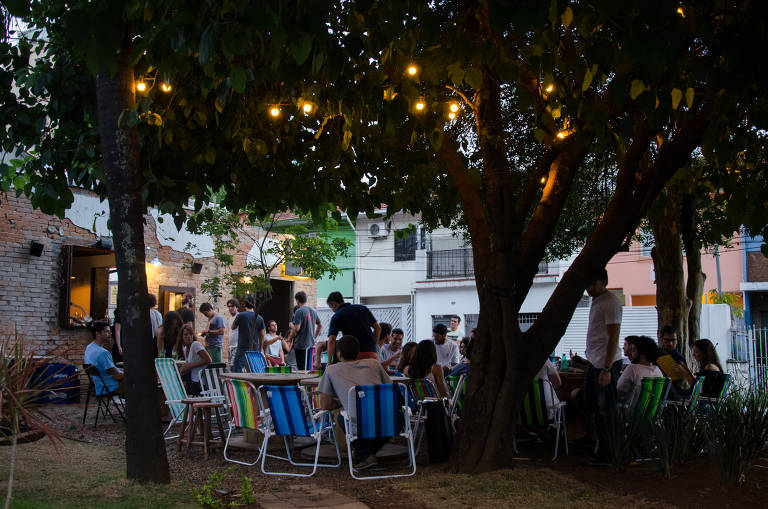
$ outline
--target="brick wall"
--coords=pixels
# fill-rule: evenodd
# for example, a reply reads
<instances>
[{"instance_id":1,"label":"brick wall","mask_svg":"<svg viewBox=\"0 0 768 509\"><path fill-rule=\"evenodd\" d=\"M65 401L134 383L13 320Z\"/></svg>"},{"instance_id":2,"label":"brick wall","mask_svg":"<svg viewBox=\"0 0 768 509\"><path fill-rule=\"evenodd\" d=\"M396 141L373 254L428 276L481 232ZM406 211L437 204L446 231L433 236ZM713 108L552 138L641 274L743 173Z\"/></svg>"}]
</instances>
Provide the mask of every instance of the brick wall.
<instances>
[{"instance_id":1,"label":"brick wall","mask_svg":"<svg viewBox=\"0 0 768 509\"><path fill-rule=\"evenodd\" d=\"M747 260L747 282L764 282L768 281L768 259L759 251L757 252L746 252Z\"/></svg>"},{"instance_id":2,"label":"brick wall","mask_svg":"<svg viewBox=\"0 0 768 509\"><path fill-rule=\"evenodd\" d=\"M62 246L69 245L91 247L100 238L90 231L75 225L69 220L47 215L33 209L28 199L11 192L0 196L0 336L3 340L18 331L37 354L51 356L56 361L81 365L84 350L91 339L88 330L59 327L58 309L60 297ZM156 251L162 266L147 265L148 291L157 295L160 285L192 287L196 289L196 307L207 299L200 289L201 283L216 273L217 267L212 258L195 259L204 265L201 274L193 274L189 268L181 268L193 259L190 255L159 245L152 217L146 215L145 230L145 244ZM295 291L304 290L312 300L316 294L316 281L298 279L293 281ZM43 256L35 257L28 252L33 240L44 244ZM200 331L207 321L196 309L196 328ZM221 313L226 311L225 300L217 304ZM244 263L244 256L236 257L236 265ZM251 246L242 244L241 249L247 252ZM77 194L84 191L72 190Z\"/></svg>"}]
</instances>

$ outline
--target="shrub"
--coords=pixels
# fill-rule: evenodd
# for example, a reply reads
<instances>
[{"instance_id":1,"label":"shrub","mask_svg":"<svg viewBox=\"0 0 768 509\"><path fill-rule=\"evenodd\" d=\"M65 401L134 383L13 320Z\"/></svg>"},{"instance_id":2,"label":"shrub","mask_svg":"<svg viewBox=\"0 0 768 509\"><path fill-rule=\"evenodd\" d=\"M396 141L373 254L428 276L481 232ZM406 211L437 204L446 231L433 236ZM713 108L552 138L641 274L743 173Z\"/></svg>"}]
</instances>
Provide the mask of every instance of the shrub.
<instances>
[{"instance_id":1,"label":"shrub","mask_svg":"<svg viewBox=\"0 0 768 509\"><path fill-rule=\"evenodd\" d=\"M647 419L641 414L633 410L629 410L621 406L613 410L604 421L610 461L614 469L621 472L625 471L632 460L645 454L648 434L650 425Z\"/></svg>"},{"instance_id":2,"label":"shrub","mask_svg":"<svg viewBox=\"0 0 768 509\"><path fill-rule=\"evenodd\" d=\"M694 455L698 455L702 450L704 442L704 435L701 423L697 420L695 415L689 414L685 408L675 405L668 405L662 414L661 419L651 424L647 450L651 453L660 471L666 478L670 478L673 465L677 463L684 463Z\"/></svg>"}]
</instances>

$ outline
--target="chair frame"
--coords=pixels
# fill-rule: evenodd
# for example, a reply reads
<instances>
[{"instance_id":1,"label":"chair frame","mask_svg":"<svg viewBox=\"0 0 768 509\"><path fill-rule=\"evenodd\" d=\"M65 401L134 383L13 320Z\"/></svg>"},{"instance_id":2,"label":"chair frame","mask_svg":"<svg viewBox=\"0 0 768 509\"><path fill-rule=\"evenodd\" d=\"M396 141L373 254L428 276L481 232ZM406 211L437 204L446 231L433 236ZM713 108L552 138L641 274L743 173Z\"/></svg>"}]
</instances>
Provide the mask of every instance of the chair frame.
<instances>
[{"instance_id":1,"label":"chair frame","mask_svg":"<svg viewBox=\"0 0 768 509\"><path fill-rule=\"evenodd\" d=\"M241 411L234 393L234 387L235 383L243 385L247 387L253 401L254 421L256 428L244 428L264 432L265 415L263 409L259 396L259 391L251 382L240 380L224 379L224 385L226 396L230 403L229 428L226 439L223 454L226 461L246 466L252 466L260 461L262 453L262 446L259 447L259 453L253 462L249 462L238 460L228 457L227 453L232 433L235 428L243 428L237 424L238 420L233 413Z\"/></svg>"},{"instance_id":2,"label":"chair frame","mask_svg":"<svg viewBox=\"0 0 768 509\"><path fill-rule=\"evenodd\" d=\"M424 431L421 425L426 419L426 413L423 406L423 402L428 401L439 401L446 398L441 398L435 385L429 378L420 378L422 379L411 380L408 395L415 403L417 412L414 417L413 434L418 437L416 452L418 455L423 439ZM417 395L415 384L422 383L432 395L428 395L422 398ZM413 408L408 404L411 409ZM448 403L446 400L444 403Z\"/></svg>"},{"instance_id":3,"label":"chair frame","mask_svg":"<svg viewBox=\"0 0 768 509\"><path fill-rule=\"evenodd\" d=\"M193 400L198 399L201 401L210 401L209 397L193 398L188 397L177 366L174 360L170 358L155 358L155 367L158 378L166 399L165 403L168 407L172 418L169 424L163 433L166 440L177 438L179 435L167 436L174 424L181 423L183 418L185 405L181 400ZM168 381L164 382L164 378L158 366L164 364L170 364L173 366L173 371L175 374L174 382L180 392L180 398L176 399L172 391L172 388L167 386Z\"/></svg>"},{"instance_id":4,"label":"chair frame","mask_svg":"<svg viewBox=\"0 0 768 509\"><path fill-rule=\"evenodd\" d=\"M450 416L452 425L454 429L454 434L456 431L455 422L458 420L459 402L462 398L462 394L466 388L467 374L463 374L459 376L454 388L452 396L449 402Z\"/></svg>"},{"instance_id":5,"label":"chair frame","mask_svg":"<svg viewBox=\"0 0 768 509\"><path fill-rule=\"evenodd\" d=\"M84 425L86 421L91 392L93 392L94 396L97 400L97 411L94 423L94 429L96 429L100 413L105 417L109 415L116 424L117 420L110 409L110 402L114 406L124 423L125 421L125 409L121 399L119 404L114 400L114 396L121 396L113 392L105 393L102 389L101 394L97 394L93 377L96 376L100 379L104 390L107 386L98 368L91 364L83 363L83 369L89 381L89 385L85 403L82 423ZM123 406L122 410L119 408Z\"/></svg>"},{"instance_id":6,"label":"chair frame","mask_svg":"<svg viewBox=\"0 0 768 509\"><path fill-rule=\"evenodd\" d=\"M200 379L202 391L201 396L209 398L214 402L223 402L226 408L228 404L226 396L223 390L220 375L226 371L226 363L210 363L200 372Z\"/></svg>"},{"instance_id":7,"label":"chair frame","mask_svg":"<svg viewBox=\"0 0 768 509\"><path fill-rule=\"evenodd\" d=\"M567 403L563 401L559 401L553 386L549 380L545 379L534 379L530 388L525 397L528 397L528 395L533 388L533 383L538 383L543 390L550 393L551 402L558 401L552 409L554 414L551 420L549 417L549 408L547 404L545 392L541 392L539 400L545 414L544 419L546 422L545 427L554 424L556 433L553 461L557 459L559 452L559 446L561 431L562 432L565 455L569 454L567 434L567 427L564 420L564 409ZM519 454L517 447L517 440L513 436L513 449L515 454ZM518 426L523 427L528 426L521 422ZM522 416L518 419L522 422Z\"/></svg>"},{"instance_id":8,"label":"chair frame","mask_svg":"<svg viewBox=\"0 0 768 509\"><path fill-rule=\"evenodd\" d=\"M724 378L723 385L717 397L710 397L700 396L698 399L696 412L697 410L699 414L706 415L710 412L719 410L719 409L727 394L733 379L730 373L721 373ZM705 410L701 410L703 404Z\"/></svg>"},{"instance_id":9,"label":"chair frame","mask_svg":"<svg viewBox=\"0 0 768 509\"><path fill-rule=\"evenodd\" d=\"M357 403L359 399L359 392L363 386L358 386L352 387L348 390L347 399L347 405L341 414L344 419L348 458L350 474L355 480L365 480L391 478L413 476L416 471L416 450L414 446L414 440L415 430L411 429L410 421L411 415L411 410L407 403L407 389L402 383L384 384L385 385L391 385L398 388L404 399L404 403L401 407L402 411L403 425L402 431L397 435L405 438L408 445L410 472L398 474L371 476L359 476L355 474L355 470L353 464L353 456L351 447L351 443L358 439L356 426L352 426L351 417L347 410L357 409Z\"/></svg>"},{"instance_id":10,"label":"chair frame","mask_svg":"<svg viewBox=\"0 0 768 509\"><path fill-rule=\"evenodd\" d=\"M305 388L298 386L276 386L262 385L256 392L265 419L264 424L264 436L260 452L262 473L269 475L275 475L301 477L312 477L319 467L335 468L341 466L341 456L336 437L332 411L324 410L313 412ZM289 390L296 391L301 408L300 409L302 422L312 426L307 428L308 435L281 435L276 431L274 422L275 412L270 404L271 391L283 392ZM291 444L288 436L310 436L316 441L314 463L294 462ZM292 466L313 467L310 473L268 471L265 464L267 456L289 462ZM319 463L319 456L323 433L328 433L328 438L332 440L336 450L337 460L336 464ZM287 456L282 456L267 454L268 440L273 436L282 436ZM266 396L266 403L263 401ZM308 416L311 420L307 421Z\"/></svg>"}]
</instances>

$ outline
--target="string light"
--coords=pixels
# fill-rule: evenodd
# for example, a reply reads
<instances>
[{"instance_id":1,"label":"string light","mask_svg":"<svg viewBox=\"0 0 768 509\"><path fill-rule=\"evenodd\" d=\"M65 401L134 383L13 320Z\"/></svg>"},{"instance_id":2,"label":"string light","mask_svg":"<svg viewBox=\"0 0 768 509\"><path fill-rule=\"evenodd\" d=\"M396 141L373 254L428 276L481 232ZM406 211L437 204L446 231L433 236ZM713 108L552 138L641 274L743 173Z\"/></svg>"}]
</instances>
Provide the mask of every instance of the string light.
<instances>
[{"instance_id":1,"label":"string light","mask_svg":"<svg viewBox=\"0 0 768 509\"><path fill-rule=\"evenodd\" d=\"M136 90L139 92L144 92L147 90L147 86L145 82L141 81L138 81L136 85Z\"/></svg>"},{"instance_id":2,"label":"string light","mask_svg":"<svg viewBox=\"0 0 768 509\"><path fill-rule=\"evenodd\" d=\"M458 112L459 108L458 104L456 103L451 103L449 108L452 113L454 113Z\"/></svg>"},{"instance_id":3,"label":"string light","mask_svg":"<svg viewBox=\"0 0 768 509\"><path fill-rule=\"evenodd\" d=\"M455 119L456 115L454 112L450 112L448 116L451 119Z\"/></svg>"},{"instance_id":4,"label":"string light","mask_svg":"<svg viewBox=\"0 0 768 509\"><path fill-rule=\"evenodd\" d=\"M424 109L425 105L422 101L418 101L415 106L416 110L421 111Z\"/></svg>"},{"instance_id":5,"label":"string light","mask_svg":"<svg viewBox=\"0 0 768 509\"><path fill-rule=\"evenodd\" d=\"M542 177L540 180L541 185L542 184L545 184L546 182L546 177Z\"/></svg>"},{"instance_id":6,"label":"string light","mask_svg":"<svg viewBox=\"0 0 768 509\"><path fill-rule=\"evenodd\" d=\"M408 74L412 76L416 75L417 71L417 67L414 65L410 65L407 70Z\"/></svg>"},{"instance_id":7,"label":"string light","mask_svg":"<svg viewBox=\"0 0 768 509\"><path fill-rule=\"evenodd\" d=\"M279 116L280 112L280 109L277 107L273 107L271 108L270 108L269 112L271 116L275 117Z\"/></svg>"},{"instance_id":8,"label":"string light","mask_svg":"<svg viewBox=\"0 0 768 509\"><path fill-rule=\"evenodd\" d=\"M550 93L554 91L555 88L553 84L549 84L545 89L546 94L547 93Z\"/></svg>"},{"instance_id":9,"label":"string light","mask_svg":"<svg viewBox=\"0 0 768 509\"><path fill-rule=\"evenodd\" d=\"M162 83L160 87L163 92L167 93L171 91L172 89L171 85L165 82L163 83Z\"/></svg>"},{"instance_id":10,"label":"string light","mask_svg":"<svg viewBox=\"0 0 768 509\"><path fill-rule=\"evenodd\" d=\"M305 114L310 114L313 109L313 107L311 103L307 102L305 102L302 107L303 110Z\"/></svg>"},{"instance_id":11,"label":"string light","mask_svg":"<svg viewBox=\"0 0 768 509\"><path fill-rule=\"evenodd\" d=\"M684 18L686 17L685 14L684 10L682 7L678 7L676 10L677 14Z\"/></svg>"}]
</instances>

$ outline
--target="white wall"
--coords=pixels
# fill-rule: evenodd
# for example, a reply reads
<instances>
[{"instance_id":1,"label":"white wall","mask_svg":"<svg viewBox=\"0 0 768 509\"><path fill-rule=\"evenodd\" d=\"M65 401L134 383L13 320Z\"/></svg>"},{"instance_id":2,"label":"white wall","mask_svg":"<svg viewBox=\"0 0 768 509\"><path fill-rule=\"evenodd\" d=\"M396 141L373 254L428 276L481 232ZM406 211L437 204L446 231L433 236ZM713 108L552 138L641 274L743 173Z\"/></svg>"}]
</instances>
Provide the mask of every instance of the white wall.
<instances>
[{"instance_id":1,"label":"white wall","mask_svg":"<svg viewBox=\"0 0 768 509\"><path fill-rule=\"evenodd\" d=\"M414 340L420 340L432 337L432 316L455 314L462 318L463 323L465 314L479 314L479 303L474 280L463 286L446 286L437 288L417 289L414 294L414 307L413 311L414 321Z\"/></svg>"}]
</instances>

